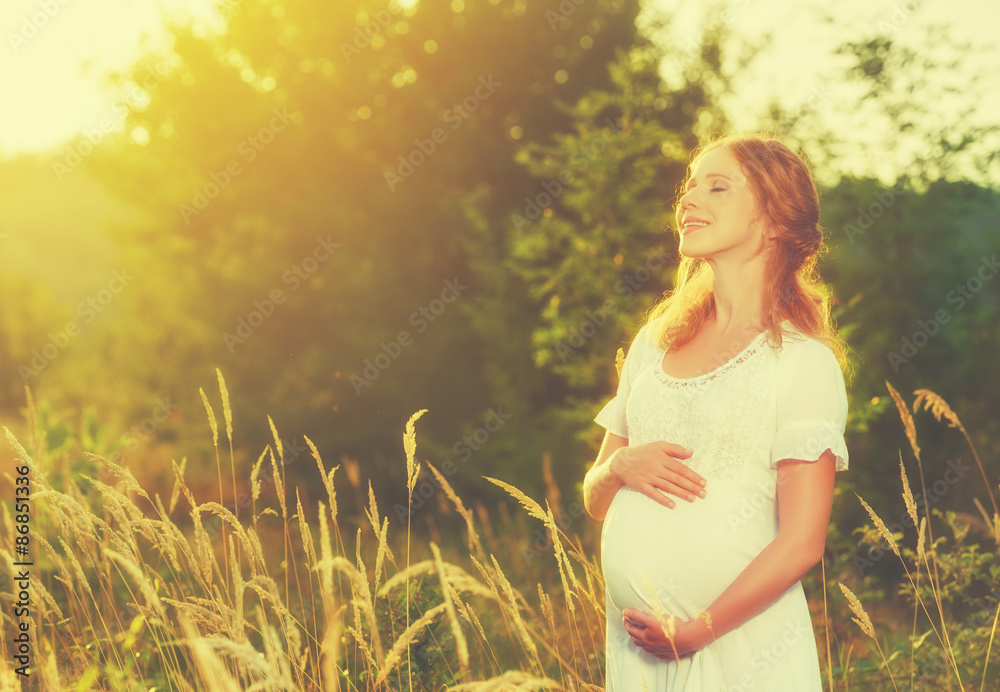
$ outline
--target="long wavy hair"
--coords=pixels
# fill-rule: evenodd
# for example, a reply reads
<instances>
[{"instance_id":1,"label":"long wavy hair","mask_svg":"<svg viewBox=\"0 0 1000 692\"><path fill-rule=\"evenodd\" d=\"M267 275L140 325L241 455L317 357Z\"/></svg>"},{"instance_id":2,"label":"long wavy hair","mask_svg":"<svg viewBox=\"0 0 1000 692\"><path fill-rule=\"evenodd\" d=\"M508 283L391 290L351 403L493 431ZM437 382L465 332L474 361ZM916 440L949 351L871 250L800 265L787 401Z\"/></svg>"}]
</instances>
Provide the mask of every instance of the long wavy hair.
<instances>
[{"instance_id":1,"label":"long wavy hair","mask_svg":"<svg viewBox=\"0 0 1000 692\"><path fill-rule=\"evenodd\" d=\"M714 149L724 146L740 165L772 243L765 252L766 276L763 311L763 325L773 346L780 347L782 342L782 322L787 319L799 331L829 346L845 372L849 370L846 345L833 325L829 300L824 292L816 266L818 257L826 250L823 231L819 224L819 195L807 165L801 157L769 133L722 136L703 143L693 152L685 180L678 186L675 216L679 210L680 198L700 158ZM715 314L714 272L704 259L682 257L678 267L675 288L647 312L647 324L665 316L656 331L661 346L677 348L691 340L707 320Z\"/></svg>"}]
</instances>

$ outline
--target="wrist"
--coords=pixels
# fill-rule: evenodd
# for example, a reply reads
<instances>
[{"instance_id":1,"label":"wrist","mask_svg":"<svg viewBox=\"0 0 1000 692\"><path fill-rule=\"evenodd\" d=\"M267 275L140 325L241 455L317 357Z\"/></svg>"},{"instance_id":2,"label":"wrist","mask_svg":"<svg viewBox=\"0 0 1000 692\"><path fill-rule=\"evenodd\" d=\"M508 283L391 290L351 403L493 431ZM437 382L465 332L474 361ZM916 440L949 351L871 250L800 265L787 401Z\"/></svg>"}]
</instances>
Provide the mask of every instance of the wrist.
<instances>
[{"instance_id":1,"label":"wrist","mask_svg":"<svg viewBox=\"0 0 1000 692\"><path fill-rule=\"evenodd\" d=\"M710 644L716 639L715 635L712 629L711 615L707 611L701 611L695 619L685 623L687 630L685 634L693 649L701 649Z\"/></svg>"},{"instance_id":2,"label":"wrist","mask_svg":"<svg viewBox=\"0 0 1000 692\"><path fill-rule=\"evenodd\" d=\"M608 468L608 480L619 485L625 484L622 477L622 465L626 463L625 456L629 447L621 447L614 451L609 459Z\"/></svg>"}]
</instances>

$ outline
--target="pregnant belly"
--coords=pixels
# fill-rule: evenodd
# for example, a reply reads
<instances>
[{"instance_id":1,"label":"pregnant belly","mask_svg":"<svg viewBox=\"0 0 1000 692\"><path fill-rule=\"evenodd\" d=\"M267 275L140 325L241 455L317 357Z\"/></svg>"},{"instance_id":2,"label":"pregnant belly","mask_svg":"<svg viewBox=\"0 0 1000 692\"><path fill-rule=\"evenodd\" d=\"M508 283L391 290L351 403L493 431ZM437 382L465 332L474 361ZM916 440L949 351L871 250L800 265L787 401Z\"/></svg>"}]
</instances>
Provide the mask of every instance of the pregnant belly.
<instances>
[{"instance_id":1,"label":"pregnant belly","mask_svg":"<svg viewBox=\"0 0 1000 692\"><path fill-rule=\"evenodd\" d=\"M671 495L677 505L671 509L628 487L621 488L611 503L602 530L602 567L610 601L606 607L621 610L631 607L653 613L656 601L665 612L689 620L710 605L773 538L776 530L773 496L759 490L713 481L705 498L696 498L693 504Z\"/></svg>"}]
</instances>

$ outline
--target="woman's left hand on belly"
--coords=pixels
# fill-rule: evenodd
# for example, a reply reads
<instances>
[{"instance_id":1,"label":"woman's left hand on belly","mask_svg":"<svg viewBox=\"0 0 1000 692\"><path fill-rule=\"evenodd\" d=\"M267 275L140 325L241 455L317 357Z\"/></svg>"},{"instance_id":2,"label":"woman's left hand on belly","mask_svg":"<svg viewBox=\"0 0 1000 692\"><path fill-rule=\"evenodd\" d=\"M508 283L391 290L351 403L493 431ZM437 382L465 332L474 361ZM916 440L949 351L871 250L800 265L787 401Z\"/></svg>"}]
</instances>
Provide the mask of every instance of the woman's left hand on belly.
<instances>
[{"instance_id":1,"label":"woman's left hand on belly","mask_svg":"<svg viewBox=\"0 0 1000 692\"><path fill-rule=\"evenodd\" d=\"M638 647L659 658L667 660L675 660L691 656L711 641L707 636L707 630L700 618L693 621L674 619L674 635L672 640L665 635L664 626L669 629L669 625L664 625L654 614L644 612L635 608L627 608L622 611L624 628Z\"/></svg>"}]
</instances>

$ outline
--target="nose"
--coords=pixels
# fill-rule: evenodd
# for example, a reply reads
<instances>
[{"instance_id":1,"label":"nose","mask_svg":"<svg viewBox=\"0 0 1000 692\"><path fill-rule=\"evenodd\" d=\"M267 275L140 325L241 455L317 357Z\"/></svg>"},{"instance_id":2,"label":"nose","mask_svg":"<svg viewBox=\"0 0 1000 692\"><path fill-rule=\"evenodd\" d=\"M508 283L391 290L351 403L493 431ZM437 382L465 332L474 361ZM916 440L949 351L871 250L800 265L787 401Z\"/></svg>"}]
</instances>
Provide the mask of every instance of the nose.
<instances>
[{"instance_id":1,"label":"nose","mask_svg":"<svg viewBox=\"0 0 1000 692\"><path fill-rule=\"evenodd\" d=\"M694 194L695 190L693 188L686 191L680 198L679 202L679 206L682 210L690 206L696 206L694 198Z\"/></svg>"},{"instance_id":2,"label":"nose","mask_svg":"<svg viewBox=\"0 0 1000 692\"><path fill-rule=\"evenodd\" d=\"M688 190L679 198L677 206L677 215L679 219L688 208L696 205L693 194L694 190Z\"/></svg>"}]
</instances>

